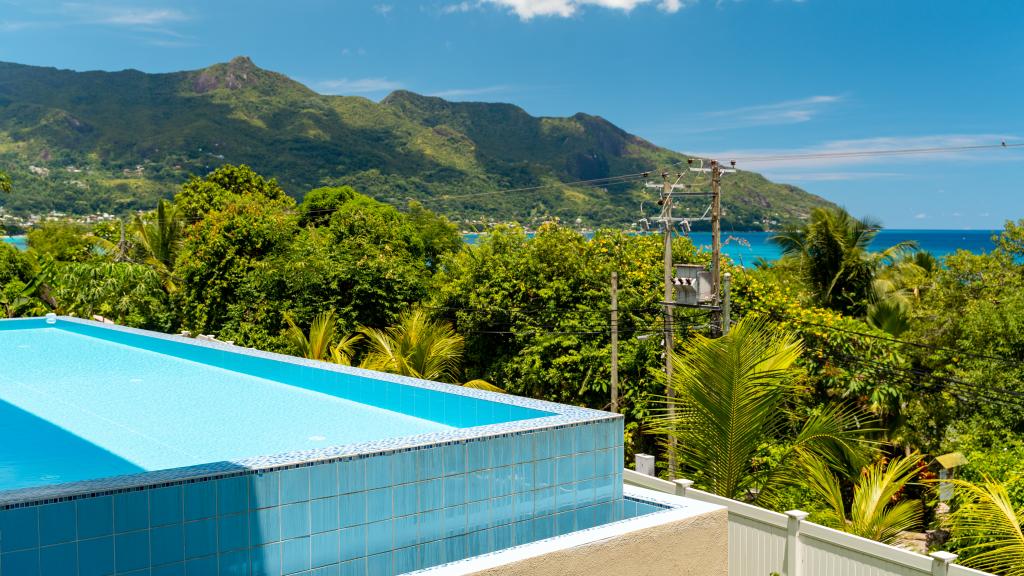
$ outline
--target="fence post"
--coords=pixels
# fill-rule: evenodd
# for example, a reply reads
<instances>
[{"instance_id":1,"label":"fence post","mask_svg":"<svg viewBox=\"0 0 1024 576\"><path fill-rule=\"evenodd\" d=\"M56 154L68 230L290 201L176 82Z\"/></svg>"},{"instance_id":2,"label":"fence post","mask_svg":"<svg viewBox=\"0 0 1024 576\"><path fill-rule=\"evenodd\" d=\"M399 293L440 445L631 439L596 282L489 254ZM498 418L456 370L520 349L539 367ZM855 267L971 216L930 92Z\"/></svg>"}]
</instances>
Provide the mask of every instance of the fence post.
<instances>
[{"instance_id":1,"label":"fence post","mask_svg":"<svg viewBox=\"0 0 1024 576\"><path fill-rule=\"evenodd\" d=\"M655 461L655 457L652 455L637 453L635 456L636 472L650 476L656 476Z\"/></svg>"},{"instance_id":2,"label":"fence post","mask_svg":"<svg viewBox=\"0 0 1024 576\"><path fill-rule=\"evenodd\" d=\"M787 525L787 531L786 552L784 564L784 570L785 576L802 576L801 555L800 528L802 520L808 516L808 513L800 510L790 510L785 512L788 518Z\"/></svg>"},{"instance_id":3,"label":"fence post","mask_svg":"<svg viewBox=\"0 0 1024 576\"><path fill-rule=\"evenodd\" d=\"M688 489L694 485L694 481L687 479L677 479L673 481L676 485L675 490L675 494L678 496L686 497Z\"/></svg>"},{"instance_id":4,"label":"fence post","mask_svg":"<svg viewBox=\"0 0 1024 576\"><path fill-rule=\"evenodd\" d=\"M931 572L933 576L948 576L949 565L957 558L957 554L944 551L938 551L929 554L933 559L932 569Z\"/></svg>"}]
</instances>

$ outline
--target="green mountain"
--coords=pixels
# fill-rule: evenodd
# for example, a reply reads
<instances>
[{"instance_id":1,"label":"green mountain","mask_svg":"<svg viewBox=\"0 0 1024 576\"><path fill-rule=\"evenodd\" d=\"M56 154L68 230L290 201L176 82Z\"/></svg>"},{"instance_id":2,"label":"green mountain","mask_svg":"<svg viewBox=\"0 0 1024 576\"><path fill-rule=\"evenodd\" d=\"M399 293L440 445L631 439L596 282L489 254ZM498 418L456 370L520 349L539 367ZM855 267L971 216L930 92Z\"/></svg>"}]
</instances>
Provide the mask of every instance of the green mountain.
<instances>
[{"instance_id":1,"label":"green mountain","mask_svg":"<svg viewBox=\"0 0 1024 576\"><path fill-rule=\"evenodd\" d=\"M323 96L283 75L258 68L246 57L200 70L155 75L132 70L117 72L79 72L0 62L0 168L10 173L16 191L0 198L10 213L56 211L75 213L118 212L153 207L157 198L170 195L190 174L203 174L222 163L244 163L279 180L293 196L323 184L349 184L381 200L403 206L413 198L467 226L514 219L529 224L555 216L587 225L629 226L641 217L641 201L649 207L656 194L635 181L599 187L569 186L514 192L509 190L635 173L679 164L687 158L631 135L600 117L580 113L568 118L534 117L512 104L457 103L398 90L379 103L360 97ZM760 228L766 220L781 225L801 220L813 207L828 203L795 187L771 183L753 172L730 174L723 187L724 230ZM702 214L707 200L692 199L681 208L682 214Z\"/></svg>"}]
</instances>

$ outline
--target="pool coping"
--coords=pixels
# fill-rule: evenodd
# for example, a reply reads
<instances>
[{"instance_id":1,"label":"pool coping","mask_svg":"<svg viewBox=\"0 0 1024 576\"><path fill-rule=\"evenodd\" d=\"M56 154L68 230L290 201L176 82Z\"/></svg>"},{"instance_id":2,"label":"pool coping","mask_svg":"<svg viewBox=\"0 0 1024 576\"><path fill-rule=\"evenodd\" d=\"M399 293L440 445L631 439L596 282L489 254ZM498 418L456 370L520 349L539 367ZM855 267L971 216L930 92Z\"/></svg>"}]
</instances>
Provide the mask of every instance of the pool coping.
<instances>
[{"instance_id":1,"label":"pool coping","mask_svg":"<svg viewBox=\"0 0 1024 576\"><path fill-rule=\"evenodd\" d=\"M623 497L662 506L662 510L604 524L464 559L406 573L410 576L463 576L486 571L525 560L579 547L631 533L700 516L727 508L719 505L624 484Z\"/></svg>"},{"instance_id":2,"label":"pool coping","mask_svg":"<svg viewBox=\"0 0 1024 576\"><path fill-rule=\"evenodd\" d=\"M622 415L592 409L470 388L269 352L213 340L202 340L67 316L55 316L56 323L50 323L43 317L0 319L0 324L22 323L41 328L53 327L61 322L68 322L285 363L372 379L553 413L548 416L359 443L257 456L241 459L118 476L0 491L0 510L73 500L149 488L153 488L316 465L438 446L509 436L524 432L571 427L576 425L623 419Z\"/></svg>"}]
</instances>

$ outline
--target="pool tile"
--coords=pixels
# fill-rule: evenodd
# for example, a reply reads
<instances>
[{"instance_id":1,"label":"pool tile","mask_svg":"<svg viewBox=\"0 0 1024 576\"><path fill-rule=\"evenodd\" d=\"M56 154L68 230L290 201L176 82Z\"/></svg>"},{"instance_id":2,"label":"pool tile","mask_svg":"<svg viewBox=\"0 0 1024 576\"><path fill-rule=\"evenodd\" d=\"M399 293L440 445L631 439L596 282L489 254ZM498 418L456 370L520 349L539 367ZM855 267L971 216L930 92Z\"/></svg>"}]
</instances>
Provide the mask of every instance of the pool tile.
<instances>
[{"instance_id":1,"label":"pool tile","mask_svg":"<svg viewBox=\"0 0 1024 576\"><path fill-rule=\"evenodd\" d=\"M517 493L533 491L534 487L534 474L535 466L533 462L526 462L528 463L517 464L514 468L512 491Z\"/></svg>"},{"instance_id":2,"label":"pool tile","mask_svg":"<svg viewBox=\"0 0 1024 576\"><path fill-rule=\"evenodd\" d=\"M348 528L345 528L340 531L340 541L341 561L350 560L366 556L367 534L366 525L361 525Z\"/></svg>"},{"instance_id":3,"label":"pool tile","mask_svg":"<svg viewBox=\"0 0 1024 576\"><path fill-rule=\"evenodd\" d=\"M387 454L383 454L364 459L366 471L365 485L367 489L374 489L392 485L392 476L391 455Z\"/></svg>"},{"instance_id":4,"label":"pool tile","mask_svg":"<svg viewBox=\"0 0 1024 576\"><path fill-rule=\"evenodd\" d=\"M467 471L475 471L488 468L490 459L488 448L488 443L483 441L470 441L466 445Z\"/></svg>"},{"instance_id":5,"label":"pool tile","mask_svg":"<svg viewBox=\"0 0 1024 576\"><path fill-rule=\"evenodd\" d=\"M186 559L191 559L210 555L216 553L217 543L217 525L215 519L207 519L185 524L185 555Z\"/></svg>"},{"instance_id":6,"label":"pool tile","mask_svg":"<svg viewBox=\"0 0 1024 576\"><path fill-rule=\"evenodd\" d=\"M74 502L64 502L38 507L38 514L40 545L44 546L48 545L74 541L76 537L76 508ZM9 538L10 533L5 531Z\"/></svg>"},{"instance_id":7,"label":"pool tile","mask_svg":"<svg viewBox=\"0 0 1024 576\"><path fill-rule=\"evenodd\" d=\"M239 476L228 478L217 480L217 510L220 515L239 513L247 510L249 506L249 498L248 491L249 479L245 476Z\"/></svg>"},{"instance_id":8,"label":"pool tile","mask_svg":"<svg viewBox=\"0 0 1024 576\"><path fill-rule=\"evenodd\" d=\"M396 517L409 515L417 512L418 493L417 495L418 488L416 484L404 484L392 488L393 500L393 510L392 515Z\"/></svg>"},{"instance_id":9,"label":"pool tile","mask_svg":"<svg viewBox=\"0 0 1024 576\"><path fill-rule=\"evenodd\" d=\"M513 525L514 535L514 544L519 545L534 542L533 524L531 520L518 521Z\"/></svg>"},{"instance_id":10,"label":"pool tile","mask_svg":"<svg viewBox=\"0 0 1024 576\"><path fill-rule=\"evenodd\" d=\"M392 480L393 484L398 485L416 481L418 477L417 470L417 454L413 451L403 451L391 455L390 458L392 466Z\"/></svg>"},{"instance_id":11,"label":"pool tile","mask_svg":"<svg viewBox=\"0 0 1024 576\"><path fill-rule=\"evenodd\" d=\"M453 536L463 534L467 531L468 521L468 510L465 504L460 506L446 507L444 510L444 524L446 536Z\"/></svg>"},{"instance_id":12,"label":"pool tile","mask_svg":"<svg viewBox=\"0 0 1024 576\"><path fill-rule=\"evenodd\" d=\"M179 563L171 564L152 568L151 576L185 576L185 564L180 562Z\"/></svg>"},{"instance_id":13,"label":"pool tile","mask_svg":"<svg viewBox=\"0 0 1024 576\"><path fill-rule=\"evenodd\" d=\"M249 546L249 517L248 512L225 516L218 517L218 548L220 552L225 552L233 550L245 548Z\"/></svg>"},{"instance_id":14,"label":"pool tile","mask_svg":"<svg viewBox=\"0 0 1024 576\"><path fill-rule=\"evenodd\" d=\"M218 576L249 576L250 559L248 550L242 549L220 554L218 558L219 571Z\"/></svg>"},{"instance_id":15,"label":"pool tile","mask_svg":"<svg viewBox=\"0 0 1024 576\"><path fill-rule=\"evenodd\" d=\"M500 468L496 468L492 470L491 490L491 497L505 496L511 494L513 490L514 470L512 466L507 466Z\"/></svg>"},{"instance_id":16,"label":"pool tile","mask_svg":"<svg viewBox=\"0 0 1024 576\"><path fill-rule=\"evenodd\" d=\"M566 456L574 453L575 430L574 427L569 427L555 430L556 450L556 454L560 456Z\"/></svg>"},{"instance_id":17,"label":"pool tile","mask_svg":"<svg viewBox=\"0 0 1024 576\"><path fill-rule=\"evenodd\" d=\"M533 516L534 510L534 492L523 492L515 494L514 499L514 505L515 511L514 518L519 521L528 519Z\"/></svg>"},{"instance_id":18,"label":"pool tile","mask_svg":"<svg viewBox=\"0 0 1024 576\"><path fill-rule=\"evenodd\" d=\"M443 471L445 476L465 473L467 469L466 462L466 443L459 442L452 444L446 445L442 447L443 461Z\"/></svg>"},{"instance_id":19,"label":"pool tile","mask_svg":"<svg viewBox=\"0 0 1024 576\"><path fill-rule=\"evenodd\" d=\"M374 576L394 576L392 557L391 551L367 557L367 571Z\"/></svg>"},{"instance_id":20,"label":"pool tile","mask_svg":"<svg viewBox=\"0 0 1024 576\"><path fill-rule=\"evenodd\" d=\"M310 569L310 537L306 537L286 540L281 543L282 573L286 575Z\"/></svg>"},{"instance_id":21,"label":"pool tile","mask_svg":"<svg viewBox=\"0 0 1024 576\"><path fill-rule=\"evenodd\" d=\"M281 544L277 542L253 548L250 554L251 564L253 576L281 576Z\"/></svg>"},{"instance_id":22,"label":"pool tile","mask_svg":"<svg viewBox=\"0 0 1024 576\"><path fill-rule=\"evenodd\" d=\"M534 444L534 455L536 460L542 460L552 458L555 454L555 448L554 431L550 430L543 430L535 433Z\"/></svg>"},{"instance_id":23,"label":"pool tile","mask_svg":"<svg viewBox=\"0 0 1024 576\"><path fill-rule=\"evenodd\" d=\"M596 426L592 425L579 425L572 428L575 430L575 446L574 450L579 453L595 451L596 443Z\"/></svg>"},{"instance_id":24,"label":"pool tile","mask_svg":"<svg viewBox=\"0 0 1024 576\"><path fill-rule=\"evenodd\" d=\"M486 500L467 503L467 516L468 520L467 529L468 534L479 530L484 529L489 525L490 515L490 502Z\"/></svg>"},{"instance_id":25,"label":"pool tile","mask_svg":"<svg viewBox=\"0 0 1024 576\"><path fill-rule=\"evenodd\" d=\"M356 459L354 460L342 461L337 463L339 484L339 493L343 494L365 490L365 459Z\"/></svg>"},{"instance_id":26,"label":"pool tile","mask_svg":"<svg viewBox=\"0 0 1024 576\"><path fill-rule=\"evenodd\" d=\"M182 486L172 486L153 490L150 493L150 526L157 526L181 522L183 511Z\"/></svg>"},{"instance_id":27,"label":"pool tile","mask_svg":"<svg viewBox=\"0 0 1024 576\"><path fill-rule=\"evenodd\" d=\"M113 534L113 498L108 496L90 498L77 501L78 539L84 539ZM11 551L12 544L6 536L4 542L4 548ZM5 530L5 534L10 533Z\"/></svg>"},{"instance_id":28,"label":"pool tile","mask_svg":"<svg viewBox=\"0 0 1024 576\"><path fill-rule=\"evenodd\" d=\"M483 469L472 472L468 475L467 501L476 501L486 499L490 497L491 484L492 478L492 469Z\"/></svg>"},{"instance_id":29,"label":"pool tile","mask_svg":"<svg viewBox=\"0 0 1024 576\"><path fill-rule=\"evenodd\" d=\"M304 501L308 501L310 497L310 482L309 473L310 467L303 466L303 467L288 469L280 471L281 495L281 504L287 504Z\"/></svg>"},{"instance_id":30,"label":"pool tile","mask_svg":"<svg viewBox=\"0 0 1024 576\"><path fill-rule=\"evenodd\" d=\"M575 522L576 518L574 509L569 511L560 513L556 515L556 531L558 535L566 534L575 530Z\"/></svg>"},{"instance_id":31,"label":"pool tile","mask_svg":"<svg viewBox=\"0 0 1024 576\"><path fill-rule=\"evenodd\" d=\"M445 554L446 562L454 562L467 558L467 537L462 535L446 538L444 541Z\"/></svg>"},{"instance_id":32,"label":"pool tile","mask_svg":"<svg viewBox=\"0 0 1024 576\"><path fill-rule=\"evenodd\" d=\"M312 535L310 539L311 555L311 567L315 568L338 563L340 560L340 532L336 530Z\"/></svg>"},{"instance_id":33,"label":"pool tile","mask_svg":"<svg viewBox=\"0 0 1024 576\"><path fill-rule=\"evenodd\" d=\"M484 529L471 533L466 536L468 546L467 553L469 557L473 557L489 553L494 550L494 538L493 531L488 529Z\"/></svg>"},{"instance_id":34,"label":"pool tile","mask_svg":"<svg viewBox=\"0 0 1024 576\"><path fill-rule=\"evenodd\" d=\"M0 573L5 574L24 574L33 576L39 573L39 565L40 555L37 549L5 553L0 556Z\"/></svg>"},{"instance_id":35,"label":"pool tile","mask_svg":"<svg viewBox=\"0 0 1024 576\"><path fill-rule=\"evenodd\" d=\"M297 503L281 506L281 533L283 541L284 540L310 535L310 502L297 502Z\"/></svg>"},{"instance_id":36,"label":"pool tile","mask_svg":"<svg viewBox=\"0 0 1024 576\"><path fill-rule=\"evenodd\" d=\"M204 481L206 482L190 483L185 485L184 492L184 517L186 521L213 517L216 513L216 482L212 481Z\"/></svg>"},{"instance_id":37,"label":"pool tile","mask_svg":"<svg viewBox=\"0 0 1024 576\"><path fill-rule=\"evenodd\" d=\"M370 555L386 552L391 550L393 537L393 524L391 519L380 522L373 523L366 525L366 540L367 554Z\"/></svg>"},{"instance_id":38,"label":"pool tile","mask_svg":"<svg viewBox=\"0 0 1024 576\"><path fill-rule=\"evenodd\" d=\"M555 464L556 472L555 483L559 485L573 482L575 479L574 470L575 460L573 456L568 456L555 459Z\"/></svg>"},{"instance_id":39,"label":"pool tile","mask_svg":"<svg viewBox=\"0 0 1024 576\"><path fill-rule=\"evenodd\" d=\"M504 524L495 527L492 531L494 541L493 546L493 550L502 550L512 546L514 542L514 530L512 524Z\"/></svg>"},{"instance_id":40,"label":"pool tile","mask_svg":"<svg viewBox=\"0 0 1024 576\"><path fill-rule=\"evenodd\" d=\"M444 541L430 541L419 546L421 564L423 568L428 568L442 564L446 562L444 554Z\"/></svg>"},{"instance_id":41,"label":"pool tile","mask_svg":"<svg viewBox=\"0 0 1024 576\"><path fill-rule=\"evenodd\" d=\"M367 523L367 492L357 492L355 493L345 494L339 497L339 512L341 527L347 527Z\"/></svg>"},{"instance_id":42,"label":"pool tile","mask_svg":"<svg viewBox=\"0 0 1024 576\"><path fill-rule=\"evenodd\" d=\"M417 514L418 536L417 542L421 543L438 540L444 537L444 511L440 509Z\"/></svg>"},{"instance_id":43,"label":"pool tile","mask_svg":"<svg viewBox=\"0 0 1024 576\"><path fill-rule=\"evenodd\" d=\"M419 550L415 545L410 547L396 550L392 553L393 570L395 574L402 574L416 570L420 567Z\"/></svg>"},{"instance_id":44,"label":"pool tile","mask_svg":"<svg viewBox=\"0 0 1024 576\"><path fill-rule=\"evenodd\" d=\"M536 518L531 521L535 540L541 540L549 538L555 535L554 515L547 515Z\"/></svg>"},{"instance_id":45,"label":"pool tile","mask_svg":"<svg viewBox=\"0 0 1024 576\"><path fill-rule=\"evenodd\" d=\"M554 486L556 478L556 469L555 460L551 459L539 460L534 462L534 481L536 489Z\"/></svg>"},{"instance_id":46,"label":"pool tile","mask_svg":"<svg viewBox=\"0 0 1024 576\"><path fill-rule=\"evenodd\" d=\"M250 499L250 507L254 509L276 506L280 503L279 495L280 483L279 471L270 471L245 476L249 481L250 487L249 491Z\"/></svg>"},{"instance_id":47,"label":"pool tile","mask_svg":"<svg viewBox=\"0 0 1024 576\"><path fill-rule=\"evenodd\" d=\"M432 448L416 450L416 464L418 471L418 478L422 480L437 478L443 475L444 472L442 450L437 447Z\"/></svg>"},{"instance_id":48,"label":"pool tile","mask_svg":"<svg viewBox=\"0 0 1024 576\"><path fill-rule=\"evenodd\" d=\"M418 498L417 512L421 512L436 509L441 507L443 503L443 481L439 478L421 482L416 485Z\"/></svg>"},{"instance_id":49,"label":"pool tile","mask_svg":"<svg viewBox=\"0 0 1024 576\"><path fill-rule=\"evenodd\" d=\"M281 540L281 528L280 507L274 507L251 511L249 523L250 531L250 541L252 545L269 543Z\"/></svg>"},{"instance_id":50,"label":"pool tile","mask_svg":"<svg viewBox=\"0 0 1024 576\"><path fill-rule=\"evenodd\" d=\"M534 441L538 434L534 432L520 435L514 438L514 463L519 464L534 460Z\"/></svg>"},{"instance_id":51,"label":"pool tile","mask_svg":"<svg viewBox=\"0 0 1024 576\"><path fill-rule=\"evenodd\" d=\"M113 537L109 536L100 538L78 541L79 576L108 576L114 573L115 568L114 559L114 544ZM3 574L11 574L6 569Z\"/></svg>"},{"instance_id":52,"label":"pool tile","mask_svg":"<svg viewBox=\"0 0 1024 576\"><path fill-rule=\"evenodd\" d=\"M334 463L328 464L320 464L309 468L310 498L314 499L334 496L339 493L338 474L338 466Z\"/></svg>"},{"instance_id":53,"label":"pool tile","mask_svg":"<svg viewBox=\"0 0 1024 576\"><path fill-rule=\"evenodd\" d=\"M515 514L515 498L511 495L506 496L490 499L490 526L510 523L514 520Z\"/></svg>"},{"instance_id":54,"label":"pool tile","mask_svg":"<svg viewBox=\"0 0 1024 576\"><path fill-rule=\"evenodd\" d=\"M132 531L148 528L149 518L149 491L133 491L114 495L114 527L116 533Z\"/></svg>"},{"instance_id":55,"label":"pool tile","mask_svg":"<svg viewBox=\"0 0 1024 576\"><path fill-rule=\"evenodd\" d=\"M553 514L557 509L556 489L553 487L536 490L534 498L535 513L540 516Z\"/></svg>"},{"instance_id":56,"label":"pool tile","mask_svg":"<svg viewBox=\"0 0 1024 576\"><path fill-rule=\"evenodd\" d=\"M392 488L379 488L381 489L371 490L366 492L367 502L367 522L374 522L391 518L392 514Z\"/></svg>"},{"instance_id":57,"label":"pool tile","mask_svg":"<svg viewBox=\"0 0 1024 576\"><path fill-rule=\"evenodd\" d=\"M179 562L184 559L184 540L183 527L180 523L152 528L151 533L150 544L152 564L157 565Z\"/></svg>"},{"instance_id":58,"label":"pool tile","mask_svg":"<svg viewBox=\"0 0 1024 576\"><path fill-rule=\"evenodd\" d=\"M336 530L340 527L339 522L339 497L335 496L328 498L322 498L310 501L310 525L311 533L318 533L332 530Z\"/></svg>"},{"instance_id":59,"label":"pool tile","mask_svg":"<svg viewBox=\"0 0 1024 576\"><path fill-rule=\"evenodd\" d=\"M344 562L340 565L340 572L339 576L367 576L366 567L366 562L365 558L359 558L361 559Z\"/></svg>"},{"instance_id":60,"label":"pool tile","mask_svg":"<svg viewBox=\"0 0 1024 576\"><path fill-rule=\"evenodd\" d=\"M194 559L186 561L186 576L217 576L218 564L216 555L202 558Z\"/></svg>"},{"instance_id":61,"label":"pool tile","mask_svg":"<svg viewBox=\"0 0 1024 576\"><path fill-rule=\"evenodd\" d=\"M588 453L577 454L574 458L576 480L587 480L594 477L596 465L594 452L586 452Z\"/></svg>"},{"instance_id":62,"label":"pool tile","mask_svg":"<svg viewBox=\"0 0 1024 576\"><path fill-rule=\"evenodd\" d=\"M118 534L115 538L115 568L118 573L144 569L150 566L150 534L148 530Z\"/></svg>"},{"instance_id":63,"label":"pool tile","mask_svg":"<svg viewBox=\"0 0 1024 576\"><path fill-rule=\"evenodd\" d=\"M75 543L66 543L53 546L42 547L39 551L40 576L61 576L77 573L77 547Z\"/></svg>"},{"instance_id":64,"label":"pool tile","mask_svg":"<svg viewBox=\"0 0 1024 576\"><path fill-rule=\"evenodd\" d=\"M463 504L467 501L467 478L465 474L446 477L443 480L443 492L444 506L453 506Z\"/></svg>"},{"instance_id":65,"label":"pool tile","mask_svg":"<svg viewBox=\"0 0 1024 576\"><path fill-rule=\"evenodd\" d=\"M418 538L418 533L417 516L413 515L394 519L393 524L393 548L401 548L416 545Z\"/></svg>"}]
</instances>

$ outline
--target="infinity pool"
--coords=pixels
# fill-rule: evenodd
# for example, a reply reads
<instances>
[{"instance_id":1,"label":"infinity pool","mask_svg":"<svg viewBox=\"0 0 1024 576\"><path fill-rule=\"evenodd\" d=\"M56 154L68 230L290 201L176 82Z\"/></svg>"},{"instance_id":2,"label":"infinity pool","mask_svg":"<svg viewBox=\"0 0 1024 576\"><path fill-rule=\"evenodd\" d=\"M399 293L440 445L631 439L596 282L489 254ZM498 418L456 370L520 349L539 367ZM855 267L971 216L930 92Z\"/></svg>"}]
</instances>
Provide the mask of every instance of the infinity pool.
<instances>
[{"instance_id":1,"label":"infinity pool","mask_svg":"<svg viewBox=\"0 0 1024 576\"><path fill-rule=\"evenodd\" d=\"M272 354L232 346L61 317L44 319L0 320L0 571L3 575L78 574L178 576L242 574L279 576L314 573L391 575L447 563L641 514L641 507L622 497L622 417L614 414Z\"/></svg>"}]
</instances>

